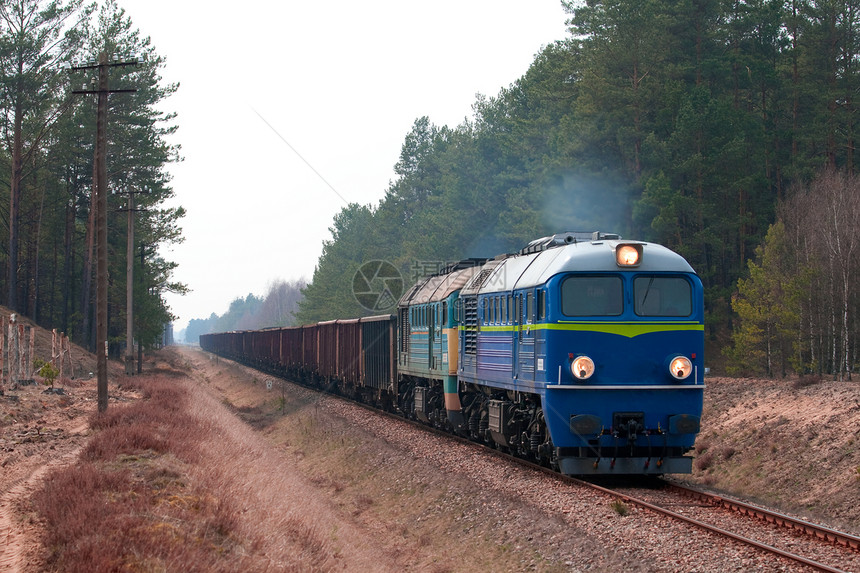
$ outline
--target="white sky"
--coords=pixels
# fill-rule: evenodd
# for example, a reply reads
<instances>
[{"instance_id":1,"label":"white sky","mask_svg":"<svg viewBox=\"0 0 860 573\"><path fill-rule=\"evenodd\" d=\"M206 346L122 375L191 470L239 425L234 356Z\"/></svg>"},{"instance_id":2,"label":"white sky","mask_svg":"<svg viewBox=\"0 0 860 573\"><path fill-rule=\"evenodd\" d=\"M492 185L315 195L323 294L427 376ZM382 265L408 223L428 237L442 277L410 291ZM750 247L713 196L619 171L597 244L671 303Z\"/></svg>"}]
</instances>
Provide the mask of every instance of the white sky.
<instances>
[{"instance_id":1,"label":"white sky","mask_svg":"<svg viewBox=\"0 0 860 573\"><path fill-rule=\"evenodd\" d=\"M248 0L236 3L194 2L175 0L118 0L142 36L149 36L158 54L165 57L164 81L181 83L178 93L167 100L163 109L178 112L176 142L181 145L184 162L170 166L176 199L189 213L181 223L186 241L163 254L179 264L173 276L193 290L184 297L168 295L168 304L179 317L174 330L185 329L189 320L224 313L233 299L251 293L263 297L274 279L311 278L334 215L348 202L377 205L390 183L403 140L417 118L426 114L435 125L457 126L470 116L476 93L494 96L525 73L541 47L566 36L565 17L560 0L368 0L361 2L342 0Z\"/></svg>"}]
</instances>

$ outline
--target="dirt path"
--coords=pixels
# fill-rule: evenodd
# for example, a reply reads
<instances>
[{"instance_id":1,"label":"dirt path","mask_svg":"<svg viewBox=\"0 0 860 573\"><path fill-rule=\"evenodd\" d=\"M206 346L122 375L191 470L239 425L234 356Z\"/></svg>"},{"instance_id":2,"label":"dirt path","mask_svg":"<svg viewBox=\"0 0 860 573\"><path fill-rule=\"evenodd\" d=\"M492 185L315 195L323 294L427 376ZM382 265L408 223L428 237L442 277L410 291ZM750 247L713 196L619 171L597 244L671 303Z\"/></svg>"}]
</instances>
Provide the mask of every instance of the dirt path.
<instances>
[{"instance_id":1,"label":"dirt path","mask_svg":"<svg viewBox=\"0 0 860 573\"><path fill-rule=\"evenodd\" d=\"M75 461L85 441L88 430L85 413L95 396L95 389L85 385L79 388L69 388L64 395L44 394L42 387L32 386L24 387L0 397L0 413L5 424L0 427L0 571L17 573L21 571L38 569L39 561L38 524L33 521L26 503L49 471Z\"/></svg>"},{"instance_id":2,"label":"dirt path","mask_svg":"<svg viewBox=\"0 0 860 573\"><path fill-rule=\"evenodd\" d=\"M22 514L26 514L26 508L17 507L21 500L28 500L48 471L74 462L82 446L77 440L63 453L58 453L56 458L49 460L42 456L37 456L33 462L17 468L19 473L30 472L18 479L4 477L3 493L0 497L0 571L15 573L22 571L25 564L32 567L38 559L39 546L34 535L37 526L27 521Z\"/></svg>"},{"instance_id":3,"label":"dirt path","mask_svg":"<svg viewBox=\"0 0 860 573\"><path fill-rule=\"evenodd\" d=\"M192 413L206 423L208 438L202 445L204 454L196 472L196 479L211 481L240 511L240 533L257 545L256 553L262 554L261 569L284 570L304 563L319 571L348 568L358 571L398 571L402 570L391 558L385 547L370 538L348 518L331 506L325 495L296 469L294 459L281 449L275 448L265 437L253 431L223 404L224 399L236 399L241 388L232 385L234 370L225 373L219 364L206 360L201 353L179 350L190 372Z\"/></svg>"}]
</instances>

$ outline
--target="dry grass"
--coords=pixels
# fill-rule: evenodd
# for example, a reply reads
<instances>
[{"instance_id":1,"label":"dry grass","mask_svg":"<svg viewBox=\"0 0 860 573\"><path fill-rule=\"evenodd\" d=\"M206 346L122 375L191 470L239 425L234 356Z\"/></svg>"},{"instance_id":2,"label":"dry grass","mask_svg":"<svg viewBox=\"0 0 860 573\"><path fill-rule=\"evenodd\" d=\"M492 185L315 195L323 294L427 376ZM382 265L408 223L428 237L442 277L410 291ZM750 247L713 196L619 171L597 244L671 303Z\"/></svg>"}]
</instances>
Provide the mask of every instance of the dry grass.
<instances>
[{"instance_id":1,"label":"dry grass","mask_svg":"<svg viewBox=\"0 0 860 573\"><path fill-rule=\"evenodd\" d=\"M314 405L319 396L297 392L288 397L290 416L278 418L269 427L269 438L291 451L296 466L316 488L325 492L366 531L375 531L396 548L392 558L415 569L437 572L476 570L512 571L527 570L548 571L565 570L537 551L533 552L524 548L516 526L524 520L530 532L542 531L544 527L565 528L558 519L544 515L506 515L501 518L487 507L488 496L478 484L441 472L427 461L412 458L394 450L387 451L376 438L364 434L360 428L320 413ZM259 427L257 416L268 419L276 405L270 403L253 414L240 414L252 427ZM500 532L501 522L507 522L510 529Z\"/></svg>"},{"instance_id":2,"label":"dry grass","mask_svg":"<svg viewBox=\"0 0 860 573\"><path fill-rule=\"evenodd\" d=\"M245 562L243 540L235 536L237 521L229 500L217 495L217 490L189 480L190 463L198 459L198 444L203 434L200 424L182 410L187 394L182 387L163 377L146 377L135 380L145 399L129 405L111 408L107 413L92 417L91 426L97 431L82 453L79 464L54 472L34 497L34 505L45 524L44 546L49 548L48 564L51 569L61 571L147 571L170 570L203 571L234 571Z\"/></svg>"},{"instance_id":3,"label":"dry grass","mask_svg":"<svg viewBox=\"0 0 860 573\"><path fill-rule=\"evenodd\" d=\"M261 384L253 385L249 380L244 386L226 391L231 397L227 405L248 426L263 430L267 439L286 452L289 464L304 476L310 488L324 495L365 533L384 542L384 560L401 565L399 569L436 572L483 570L504 571L561 571L570 569L549 555L551 547L528 549L523 540L522 531L539 537L545 530L563 531L566 527L559 517L544 514L516 501L507 500L505 507L519 507L517 513L500 515L492 506L495 495L482 489L481 484L440 469L429 459L419 459L392 447L353 423L331 415L315 393L293 387L280 402L280 393L268 393ZM368 543L367 550L380 552Z\"/></svg>"},{"instance_id":4,"label":"dry grass","mask_svg":"<svg viewBox=\"0 0 860 573\"><path fill-rule=\"evenodd\" d=\"M326 511L304 498L308 484L296 483L283 468L283 456L272 454L251 431L213 399L185 380L165 373L126 382L124 388L137 390L144 398L136 402L112 408L89 419L95 433L81 453L79 463L50 475L33 499L34 508L44 524L47 569L54 571L216 571L329 571L343 569L342 553L349 537L359 537L343 529Z\"/></svg>"},{"instance_id":5,"label":"dry grass","mask_svg":"<svg viewBox=\"0 0 860 573\"><path fill-rule=\"evenodd\" d=\"M622 500L616 499L611 502L610 506L614 512L620 516L624 517L624 516L628 515L629 511L629 507Z\"/></svg>"}]
</instances>

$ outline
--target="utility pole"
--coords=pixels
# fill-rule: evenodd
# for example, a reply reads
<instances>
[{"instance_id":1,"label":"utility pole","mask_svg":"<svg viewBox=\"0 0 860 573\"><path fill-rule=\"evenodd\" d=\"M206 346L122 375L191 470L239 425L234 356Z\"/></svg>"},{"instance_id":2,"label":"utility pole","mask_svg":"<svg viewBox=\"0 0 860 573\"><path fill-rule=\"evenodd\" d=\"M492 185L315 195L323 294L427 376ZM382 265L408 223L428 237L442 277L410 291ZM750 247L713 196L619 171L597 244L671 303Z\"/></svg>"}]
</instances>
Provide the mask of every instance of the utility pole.
<instances>
[{"instance_id":1,"label":"utility pole","mask_svg":"<svg viewBox=\"0 0 860 573\"><path fill-rule=\"evenodd\" d=\"M125 362L125 371L126 375L134 375L133 315L133 255L134 233L134 221L133 217L134 209L134 193L129 190L128 196L127 251L127 335Z\"/></svg>"},{"instance_id":2,"label":"utility pole","mask_svg":"<svg viewBox=\"0 0 860 573\"><path fill-rule=\"evenodd\" d=\"M126 191L128 194L128 204L126 209L119 209L128 211L127 232L127 309L126 334L125 375L134 375L134 361L133 316L133 277L134 255L133 251L134 243L134 212L145 210L143 209L135 209L134 204L134 193L149 193L147 189L136 191L130 189Z\"/></svg>"},{"instance_id":3,"label":"utility pole","mask_svg":"<svg viewBox=\"0 0 860 573\"><path fill-rule=\"evenodd\" d=\"M107 409L108 399L107 356L108 352L107 327L107 293L108 289L107 250L107 185L106 151L107 103L109 93L135 92L135 89L109 90L108 67L137 65L137 59L122 63L116 57L113 63L109 63L106 52L101 52L97 63L91 63L80 66L72 66L72 70L98 69L98 82L96 90L73 90L73 94L98 94L96 147L94 157L96 175L95 188L96 200L97 278L96 301L96 344L97 368L98 411L103 413Z\"/></svg>"},{"instance_id":4,"label":"utility pole","mask_svg":"<svg viewBox=\"0 0 860 573\"><path fill-rule=\"evenodd\" d=\"M141 290L143 290L144 282L143 271L145 264L145 250L146 244L141 241L141 256L141 268L142 270L140 278ZM142 373L142 361L143 363L142 345L138 344L138 353L137 372L138 374Z\"/></svg>"}]
</instances>

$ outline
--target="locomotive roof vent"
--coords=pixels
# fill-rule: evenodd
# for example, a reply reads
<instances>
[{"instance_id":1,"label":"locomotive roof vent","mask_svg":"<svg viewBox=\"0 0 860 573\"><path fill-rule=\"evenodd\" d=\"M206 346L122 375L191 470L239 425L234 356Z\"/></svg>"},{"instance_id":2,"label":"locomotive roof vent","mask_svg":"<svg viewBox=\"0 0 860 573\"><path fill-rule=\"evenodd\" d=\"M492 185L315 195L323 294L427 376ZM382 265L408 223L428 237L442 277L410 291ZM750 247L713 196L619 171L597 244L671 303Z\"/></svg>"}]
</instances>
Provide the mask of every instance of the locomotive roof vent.
<instances>
[{"instance_id":1,"label":"locomotive roof vent","mask_svg":"<svg viewBox=\"0 0 860 573\"><path fill-rule=\"evenodd\" d=\"M481 289L488 280L494 269L495 268L485 268L480 271L472 280L468 285L470 289Z\"/></svg>"},{"instance_id":2,"label":"locomotive roof vent","mask_svg":"<svg viewBox=\"0 0 860 573\"><path fill-rule=\"evenodd\" d=\"M524 248L519 253L523 255L539 252L552 248L574 243L581 242L607 240L616 240L621 238L620 234L611 233L574 231L570 232L560 233L532 241Z\"/></svg>"},{"instance_id":3,"label":"locomotive roof vent","mask_svg":"<svg viewBox=\"0 0 860 573\"><path fill-rule=\"evenodd\" d=\"M592 234L592 241L613 240L619 240L622 238L620 234L614 233L604 233L597 231Z\"/></svg>"},{"instance_id":4,"label":"locomotive roof vent","mask_svg":"<svg viewBox=\"0 0 860 573\"><path fill-rule=\"evenodd\" d=\"M482 265L487 262L488 259L484 258L467 258L469 259L464 259L457 262L448 264L438 272L431 276L445 275L455 271Z\"/></svg>"}]
</instances>

